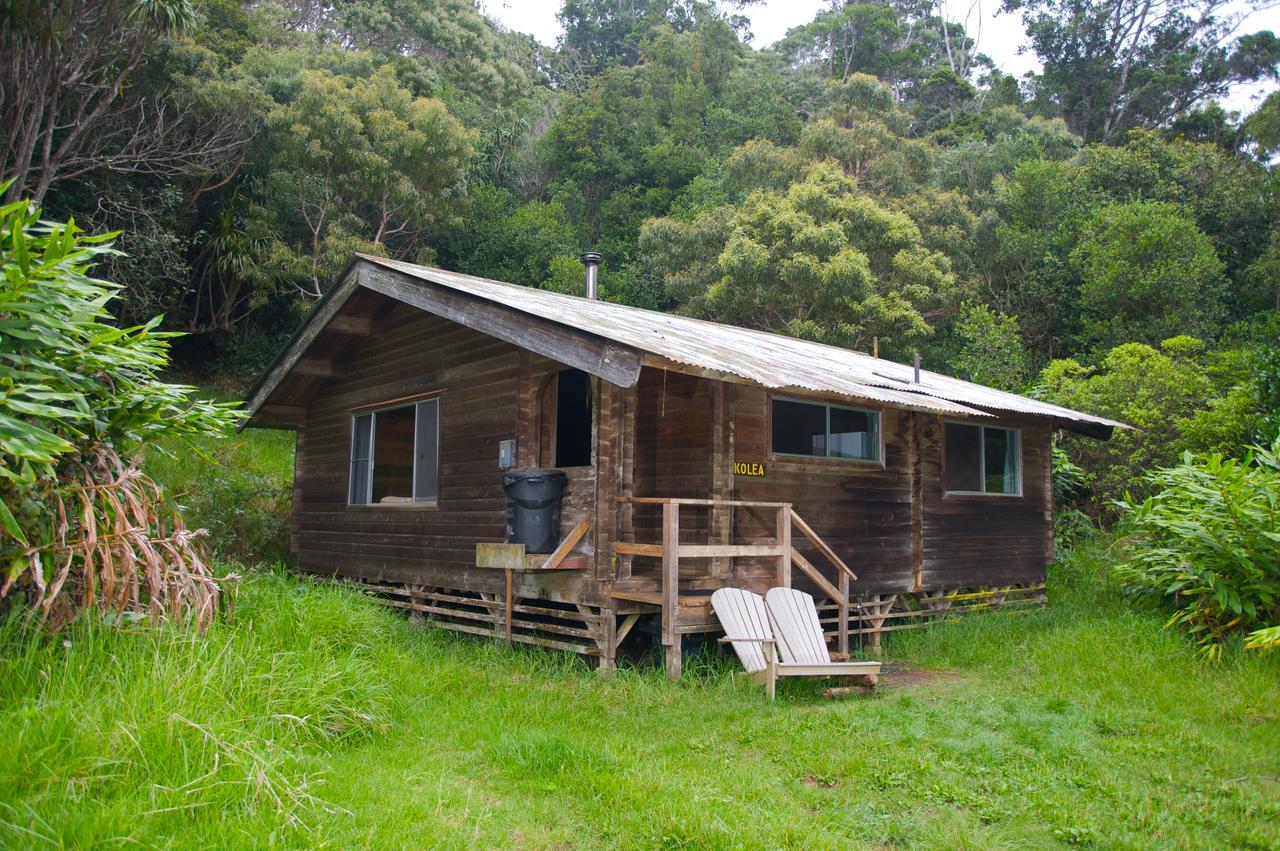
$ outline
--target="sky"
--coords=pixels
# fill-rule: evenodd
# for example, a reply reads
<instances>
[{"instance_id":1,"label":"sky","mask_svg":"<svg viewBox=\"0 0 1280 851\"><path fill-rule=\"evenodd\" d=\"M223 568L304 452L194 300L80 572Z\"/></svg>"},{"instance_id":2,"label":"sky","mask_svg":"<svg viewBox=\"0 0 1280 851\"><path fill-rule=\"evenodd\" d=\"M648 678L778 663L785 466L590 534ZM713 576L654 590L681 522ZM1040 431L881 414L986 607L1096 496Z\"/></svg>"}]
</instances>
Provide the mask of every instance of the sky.
<instances>
[{"instance_id":1,"label":"sky","mask_svg":"<svg viewBox=\"0 0 1280 851\"><path fill-rule=\"evenodd\" d=\"M998 14L999 0L978 0L982 25L978 33L979 49L991 57L1002 71L1017 76L1039 68L1033 54L1018 52L1027 39L1018 16ZM562 32L556 17L562 0L479 0L482 11L509 29L530 33L543 43L553 45ZM812 20L818 11L831 5L829 0L767 0L738 12L751 19L754 47L765 47L781 39L788 29ZM1225 105L1229 109L1250 112L1265 95L1277 87L1274 83L1255 86L1241 86L1232 92ZM1265 29L1280 30L1280 6L1255 13L1241 28L1241 33ZM947 6L957 11L948 17L962 19L969 0L948 0Z\"/></svg>"}]
</instances>

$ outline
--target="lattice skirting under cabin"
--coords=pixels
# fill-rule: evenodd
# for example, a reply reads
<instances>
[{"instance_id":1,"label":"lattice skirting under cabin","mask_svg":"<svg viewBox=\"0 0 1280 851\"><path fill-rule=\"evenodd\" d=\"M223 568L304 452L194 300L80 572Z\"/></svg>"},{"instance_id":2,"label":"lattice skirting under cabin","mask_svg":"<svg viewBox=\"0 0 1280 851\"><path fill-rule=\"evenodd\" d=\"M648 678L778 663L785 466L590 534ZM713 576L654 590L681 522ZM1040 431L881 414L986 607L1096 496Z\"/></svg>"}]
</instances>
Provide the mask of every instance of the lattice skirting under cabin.
<instances>
[{"instance_id":1,"label":"lattice skirting under cabin","mask_svg":"<svg viewBox=\"0 0 1280 851\"><path fill-rule=\"evenodd\" d=\"M435 626L463 633L534 645L596 657L607 656L611 616L596 607L520 597L513 597L509 612L504 595L431 586L363 582L356 583L367 593L386 605L421 615Z\"/></svg>"},{"instance_id":2,"label":"lattice skirting under cabin","mask_svg":"<svg viewBox=\"0 0 1280 851\"><path fill-rule=\"evenodd\" d=\"M878 650L883 633L925 627L930 623L970 613L1006 608L1040 606L1046 603L1045 583L1034 583L981 588L965 588L865 595L850 603L849 637L855 641L861 636L863 645ZM818 603L819 616L825 632L830 636L837 637L839 626L839 606L833 602L827 601Z\"/></svg>"}]
</instances>

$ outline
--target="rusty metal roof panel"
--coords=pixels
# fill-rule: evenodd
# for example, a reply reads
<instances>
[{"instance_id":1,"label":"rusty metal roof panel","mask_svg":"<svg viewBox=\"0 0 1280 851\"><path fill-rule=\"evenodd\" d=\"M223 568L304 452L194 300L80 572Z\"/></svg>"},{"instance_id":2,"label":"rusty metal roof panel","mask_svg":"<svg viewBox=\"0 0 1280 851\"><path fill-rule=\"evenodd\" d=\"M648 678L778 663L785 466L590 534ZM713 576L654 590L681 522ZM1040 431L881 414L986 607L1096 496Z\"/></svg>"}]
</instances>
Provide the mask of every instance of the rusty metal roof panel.
<instances>
[{"instance_id":1,"label":"rusty metal roof panel","mask_svg":"<svg viewBox=\"0 0 1280 851\"><path fill-rule=\"evenodd\" d=\"M765 332L511 284L362 254L361 258L412 277L508 306L514 309L590 333L679 364L735 377L772 389L797 389L831 394L938 413L989 416L985 408L1107 427L1128 427L1121 423L921 369L919 383L915 383L913 367L846 349Z\"/></svg>"}]
</instances>

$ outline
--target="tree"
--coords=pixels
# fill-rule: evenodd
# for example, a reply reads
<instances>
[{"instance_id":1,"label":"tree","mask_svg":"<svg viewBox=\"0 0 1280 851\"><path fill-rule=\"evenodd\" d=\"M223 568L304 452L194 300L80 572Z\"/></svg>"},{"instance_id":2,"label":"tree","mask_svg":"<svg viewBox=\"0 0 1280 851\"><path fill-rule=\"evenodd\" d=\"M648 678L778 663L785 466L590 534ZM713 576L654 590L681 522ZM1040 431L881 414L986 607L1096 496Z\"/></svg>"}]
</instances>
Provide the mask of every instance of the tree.
<instances>
[{"instance_id":1,"label":"tree","mask_svg":"<svg viewBox=\"0 0 1280 851\"><path fill-rule=\"evenodd\" d=\"M1033 395L1054 403L1116 419L1133 426L1135 430L1117 430L1107 442L1067 435L1061 443L1071 459L1087 472L1093 484L1092 504L1096 511L1110 511L1110 504L1129 490L1140 493L1142 472L1175 463L1183 451L1241 453L1254 436L1260 421L1248 359L1226 354L1206 353L1202 340L1181 336L1163 341L1158 348L1139 343L1125 343L1106 352L1097 367L1085 366L1071 358L1052 361L1038 376Z\"/></svg>"},{"instance_id":2,"label":"tree","mask_svg":"<svg viewBox=\"0 0 1280 851\"><path fill-rule=\"evenodd\" d=\"M286 228L277 227L277 254L282 274L299 282L306 295L319 298L321 287L345 263L352 249L393 245L402 256L413 253L422 229L437 218L442 197L459 179L472 150L473 134L465 129L439 100L413 96L397 79L393 68L384 64L366 78L342 77L326 69L301 69L296 76L296 95L274 109L268 120L276 150L266 182ZM301 229L297 240L289 226Z\"/></svg>"},{"instance_id":3,"label":"tree","mask_svg":"<svg viewBox=\"0 0 1280 851\"><path fill-rule=\"evenodd\" d=\"M664 218L646 224L641 244L653 250L647 257L649 267L665 281L668 293L678 297L683 310L724 321L855 348L870 349L873 335L879 337L884 352L903 356L933 332L927 318L951 297L955 282L946 258L924 246L919 230L907 215L886 209L861 192L834 164L814 164L803 178L781 191L758 188L737 208L715 207L686 222Z\"/></svg>"},{"instance_id":4,"label":"tree","mask_svg":"<svg viewBox=\"0 0 1280 851\"><path fill-rule=\"evenodd\" d=\"M962 307L954 324L954 331L961 344L961 351L952 358L949 365L957 376L998 389L1014 392L1023 392L1031 372L1028 354L1024 348L1016 319L993 311L984 304L967 304Z\"/></svg>"},{"instance_id":5,"label":"tree","mask_svg":"<svg viewBox=\"0 0 1280 851\"><path fill-rule=\"evenodd\" d=\"M1211 242L1184 211L1173 205L1153 201L1105 206L1096 211L1082 230L1080 243L1071 256L1081 273L1080 301L1086 341L1106 349L1126 341L1155 342L1184 331L1202 337L1215 333L1223 313L1221 305L1224 288L1223 266Z\"/></svg>"},{"instance_id":6,"label":"tree","mask_svg":"<svg viewBox=\"0 0 1280 851\"><path fill-rule=\"evenodd\" d=\"M29 196L39 204L53 185L106 168L122 172L169 175L193 172L213 173L230 167L248 140L239 115L232 113L205 114L196 96L172 91L152 92L136 83L147 49L166 34L190 27L196 19L191 0L55 0L45 3L28 1L8 4L0 18L0 173L8 183L6 202Z\"/></svg>"},{"instance_id":7,"label":"tree","mask_svg":"<svg viewBox=\"0 0 1280 851\"><path fill-rule=\"evenodd\" d=\"M1021 13L1034 52L1043 64L1043 71L1034 78L1035 102L1044 113L1063 116L1070 128L1087 142L1118 140L1132 127L1162 127L1208 99L1223 97L1234 83L1275 78L1280 61L1280 40L1267 31L1236 38L1234 34L1244 14L1231 0L1004 0L1003 11ZM1261 7L1260 1L1245 5L1245 12Z\"/></svg>"}]
</instances>

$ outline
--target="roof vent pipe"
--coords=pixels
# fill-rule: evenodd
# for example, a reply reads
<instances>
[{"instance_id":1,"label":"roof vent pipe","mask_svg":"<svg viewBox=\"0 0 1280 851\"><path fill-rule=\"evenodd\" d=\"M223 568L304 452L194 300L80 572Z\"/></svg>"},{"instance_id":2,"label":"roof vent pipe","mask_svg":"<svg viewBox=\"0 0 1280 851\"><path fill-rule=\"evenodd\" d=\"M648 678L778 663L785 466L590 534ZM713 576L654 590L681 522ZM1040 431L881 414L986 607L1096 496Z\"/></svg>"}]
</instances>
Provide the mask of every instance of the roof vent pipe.
<instances>
[{"instance_id":1,"label":"roof vent pipe","mask_svg":"<svg viewBox=\"0 0 1280 851\"><path fill-rule=\"evenodd\" d=\"M598 299L598 275L599 265L602 259L602 255L596 252L588 252L581 255L585 270L585 286L584 293L585 297L593 300Z\"/></svg>"},{"instance_id":2,"label":"roof vent pipe","mask_svg":"<svg viewBox=\"0 0 1280 851\"><path fill-rule=\"evenodd\" d=\"M919 384L920 382L921 358L919 351L915 352L913 357L914 375L914 383Z\"/></svg>"}]
</instances>

